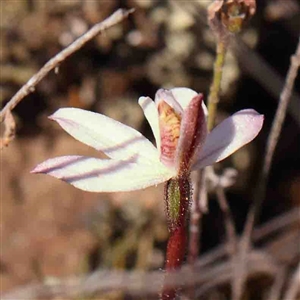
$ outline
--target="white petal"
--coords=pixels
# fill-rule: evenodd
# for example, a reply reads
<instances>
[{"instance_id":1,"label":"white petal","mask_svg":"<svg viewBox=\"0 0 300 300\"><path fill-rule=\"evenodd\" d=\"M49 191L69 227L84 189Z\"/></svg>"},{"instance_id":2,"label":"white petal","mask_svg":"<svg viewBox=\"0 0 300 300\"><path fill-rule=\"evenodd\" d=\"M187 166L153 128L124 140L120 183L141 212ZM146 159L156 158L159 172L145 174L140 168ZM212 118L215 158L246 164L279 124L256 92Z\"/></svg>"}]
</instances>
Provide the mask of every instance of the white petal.
<instances>
[{"instance_id":1,"label":"white petal","mask_svg":"<svg viewBox=\"0 0 300 300\"><path fill-rule=\"evenodd\" d=\"M153 164L150 166L136 163L136 158L133 157L126 160L114 160L110 159L104 160L95 158L79 156L64 156L50 159L42 163L35 168L31 173L45 173L69 183L78 188L86 191L95 192L110 192L129 191L141 189L164 182L173 176L167 168L162 163Z\"/></svg>"},{"instance_id":2,"label":"white petal","mask_svg":"<svg viewBox=\"0 0 300 300\"><path fill-rule=\"evenodd\" d=\"M159 151L160 151L160 147L161 141L159 126L159 121L157 108L154 102L151 98L147 97L140 97L138 101L140 105L144 112L144 114L149 124L150 125L156 141L156 146L158 150Z\"/></svg>"},{"instance_id":3,"label":"white petal","mask_svg":"<svg viewBox=\"0 0 300 300\"><path fill-rule=\"evenodd\" d=\"M160 101L164 101L175 110L175 112L181 115L183 114L183 110L180 104L175 98L173 94L170 90L163 89L159 89L156 93L155 98L155 102L157 107Z\"/></svg>"},{"instance_id":4,"label":"white petal","mask_svg":"<svg viewBox=\"0 0 300 300\"><path fill-rule=\"evenodd\" d=\"M159 156L157 151L153 144L140 133L134 129L112 119L100 114L75 108L63 108L54 113L50 118L58 122L60 126L76 139L100 151L102 151L111 158L120 159L125 159L138 153L138 158L146 162L157 161Z\"/></svg>"},{"instance_id":5,"label":"white petal","mask_svg":"<svg viewBox=\"0 0 300 300\"><path fill-rule=\"evenodd\" d=\"M193 170L199 169L224 159L240 148L254 139L262 128L264 117L252 109L246 109L238 112L226 119L212 130L207 137L203 149L200 154L193 167Z\"/></svg>"},{"instance_id":6,"label":"white petal","mask_svg":"<svg viewBox=\"0 0 300 300\"><path fill-rule=\"evenodd\" d=\"M194 97L198 95L198 93L191 89L182 87L177 87L179 88L174 88L170 90L172 93L177 102L181 105L181 106L184 111L188 106L190 102ZM203 100L202 103L202 108L206 117L207 117L208 114L208 110Z\"/></svg>"},{"instance_id":7,"label":"white petal","mask_svg":"<svg viewBox=\"0 0 300 300\"><path fill-rule=\"evenodd\" d=\"M204 114L207 120L208 114L208 110L203 100L202 102L202 108L204 112Z\"/></svg>"},{"instance_id":8,"label":"white petal","mask_svg":"<svg viewBox=\"0 0 300 300\"><path fill-rule=\"evenodd\" d=\"M188 106L190 102L198 93L191 89L182 87L178 87L170 90L172 93L177 102L181 105L182 109L185 110Z\"/></svg>"}]
</instances>

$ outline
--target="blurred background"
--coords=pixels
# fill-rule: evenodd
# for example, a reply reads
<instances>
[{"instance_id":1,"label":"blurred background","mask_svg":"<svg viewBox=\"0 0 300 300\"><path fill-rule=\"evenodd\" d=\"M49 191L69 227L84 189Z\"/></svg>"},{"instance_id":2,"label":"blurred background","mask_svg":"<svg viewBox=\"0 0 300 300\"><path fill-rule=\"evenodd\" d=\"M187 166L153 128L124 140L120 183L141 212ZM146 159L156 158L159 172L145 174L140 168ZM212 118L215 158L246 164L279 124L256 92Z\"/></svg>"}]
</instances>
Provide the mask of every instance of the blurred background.
<instances>
[{"instance_id":1,"label":"blurred background","mask_svg":"<svg viewBox=\"0 0 300 300\"><path fill-rule=\"evenodd\" d=\"M29 173L37 164L51 157L71 154L99 156L97 152L72 138L47 117L61 107L78 107L101 113L138 129L153 142L153 136L137 102L139 96L154 96L158 88L180 86L189 87L207 96L212 77L212 70L215 54L215 39L206 22L206 9L211 1L106 0L1 0L1 46L0 100L2 108L28 79L38 71L47 61L98 22L110 15L118 8L137 8L126 20L98 36L62 63L56 73L52 72L37 85L35 92L26 97L13 111L17 124L17 137L1 153L1 245L0 268L1 294L30 283L41 283L68 277L87 274L99 269L156 270L163 267L168 234L164 215L163 186L130 193L98 194L84 192L50 177ZM264 148L290 61L290 56L295 52L300 30L300 3L296 0L262 0L257 3L257 12L227 55L217 123L239 109L252 108L265 115L265 125L256 140L215 167L220 172L227 167L234 167L239 173L237 181L227 192L237 229L241 233L249 206L253 199L253 189L264 154ZM265 222L300 205L300 85L297 81L274 159L260 221ZM209 213L204 216L201 241L202 253L206 253L224 241L224 219L212 192L209 204ZM118 292L95 295L96 299L131 299ZM299 253L292 257L288 247L284 262L289 269L299 260ZM271 283L264 278L258 282L262 285ZM299 224L293 227L298 232Z\"/></svg>"}]
</instances>

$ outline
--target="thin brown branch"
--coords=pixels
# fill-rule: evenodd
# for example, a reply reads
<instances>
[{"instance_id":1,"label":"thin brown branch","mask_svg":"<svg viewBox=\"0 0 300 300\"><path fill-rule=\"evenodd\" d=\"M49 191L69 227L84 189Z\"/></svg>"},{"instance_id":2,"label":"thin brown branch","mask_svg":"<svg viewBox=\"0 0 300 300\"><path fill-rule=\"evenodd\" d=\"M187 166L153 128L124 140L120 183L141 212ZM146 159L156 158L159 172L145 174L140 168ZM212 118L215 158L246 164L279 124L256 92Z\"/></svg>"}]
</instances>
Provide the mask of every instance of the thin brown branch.
<instances>
[{"instance_id":1,"label":"thin brown branch","mask_svg":"<svg viewBox=\"0 0 300 300\"><path fill-rule=\"evenodd\" d=\"M253 235L253 241L256 242L262 241L263 239L267 238L271 235L279 233L280 231L287 230L287 227L292 226L299 223L299 208L294 208L294 209L283 214L271 220L267 223L262 225L254 230ZM209 265L220 259L226 257L227 249L225 245L222 245L212 250L208 253L201 256L201 260L197 261L194 265L201 267Z\"/></svg>"},{"instance_id":2,"label":"thin brown branch","mask_svg":"<svg viewBox=\"0 0 300 300\"><path fill-rule=\"evenodd\" d=\"M286 84L286 79L277 72L260 54L256 52L248 46L243 41L240 37L235 37L237 38L233 39L230 45L235 53L239 63L241 67L241 70L250 76L261 85L268 94L272 96L275 100L279 98ZM287 108L290 115L299 127L300 125L300 119L299 115L300 105L300 95L294 90L291 95L290 99L290 103Z\"/></svg>"},{"instance_id":3,"label":"thin brown branch","mask_svg":"<svg viewBox=\"0 0 300 300\"><path fill-rule=\"evenodd\" d=\"M284 265L278 272L272 285L269 292L264 299L267 300L279 300L286 278L287 274L287 269Z\"/></svg>"},{"instance_id":4,"label":"thin brown branch","mask_svg":"<svg viewBox=\"0 0 300 300\"><path fill-rule=\"evenodd\" d=\"M61 62L62 62L69 56L78 50L97 35L103 32L109 28L119 23L125 19L130 14L135 10L133 9L128 10L124 9L119 9L103 21L95 25L88 31L76 40L74 42L51 59L40 69L40 71L30 78L27 83L23 85L21 89L19 90L0 112L0 122L2 123L8 111L12 111L17 104L26 96L34 91L37 84L52 70L58 67Z\"/></svg>"},{"instance_id":5,"label":"thin brown branch","mask_svg":"<svg viewBox=\"0 0 300 300\"><path fill-rule=\"evenodd\" d=\"M287 76L286 80L285 85L281 94L279 103L268 140L265 160L263 168L263 173L266 181L267 180L276 146L277 145L282 128L290 98L293 90L295 80L297 76L298 71L300 64L300 36L296 52L291 58L291 62L289 70Z\"/></svg>"},{"instance_id":6,"label":"thin brown branch","mask_svg":"<svg viewBox=\"0 0 300 300\"><path fill-rule=\"evenodd\" d=\"M239 288L240 298L246 278L246 267L244 263L251 245L251 240L253 229L261 207L265 194L267 182L273 157L285 117L288 105L292 92L300 63L300 37L299 40L296 52L291 58L291 63L288 72L283 90L280 96L280 99L276 113L268 139L267 144L265 158L258 182L257 188L255 190L254 201L248 213L246 222L240 245L239 262L239 268L240 272L238 277L239 281Z\"/></svg>"},{"instance_id":7,"label":"thin brown branch","mask_svg":"<svg viewBox=\"0 0 300 300\"><path fill-rule=\"evenodd\" d=\"M300 294L300 261L289 283L285 294L283 298L285 300L296 300L298 295Z\"/></svg>"},{"instance_id":8,"label":"thin brown branch","mask_svg":"<svg viewBox=\"0 0 300 300\"><path fill-rule=\"evenodd\" d=\"M237 248L237 237L234 223L232 214L230 208L228 204L228 200L226 198L225 192L223 187L219 185L216 189L216 193L219 205L223 213L225 220L225 226L228 245L229 254L233 256L236 252Z\"/></svg>"},{"instance_id":9,"label":"thin brown branch","mask_svg":"<svg viewBox=\"0 0 300 300\"><path fill-rule=\"evenodd\" d=\"M14 118L10 110L8 110L3 124L0 125L5 127L4 130L3 137L1 137L0 142L0 149L1 149L7 146L14 138L15 137L16 125Z\"/></svg>"},{"instance_id":10,"label":"thin brown branch","mask_svg":"<svg viewBox=\"0 0 300 300\"><path fill-rule=\"evenodd\" d=\"M300 209L299 207L295 207L294 209L279 216L271 220L267 223L254 230L253 233L252 237L254 242L255 242L262 239L267 237L271 234L274 234L274 232L277 232L283 229L291 224L291 220L300 221L299 219Z\"/></svg>"},{"instance_id":11,"label":"thin brown branch","mask_svg":"<svg viewBox=\"0 0 300 300\"><path fill-rule=\"evenodd\" d=\"M231 279L232 299L236 299L237 292L238 288L236 285L237 279L236 281L236 276L238 276L238 272L237 256L236 254L238 249L237 250L238 243L236 231L234 222L229 205L228 206L228 201L225 194L224 188L219 184L216 189L216 193L219 204L224 216L225 220L225 228L227 240L227 247L229 255L230 261L231 259L232 273L233 275Z\"/></svg>"},{"instance_id":12,"label":"thin brown branch","mask_svg":"<svg viewBox=\"0 0 300 300\"><path fill-rule=\"evenodd\" d=\"M249 267L246 272L247 272L247 276L251 277L259 272L263 272L260 274L264 274L273 277L276 275L279 269L276 263L270 255L264 252L260 251L254 251L250 252L246 262ZM219 269L213 269L217 272L211 277L209 281L204 282L204 284L199 287L196 292L196 297L198 298L204 295L209 291L218 286L226 283L230 281L234 278L235 274L231 270L231 261L226 266L226 271L220 267L225 267L225 265L221 264Z\"/></svg>"}]
</instances>

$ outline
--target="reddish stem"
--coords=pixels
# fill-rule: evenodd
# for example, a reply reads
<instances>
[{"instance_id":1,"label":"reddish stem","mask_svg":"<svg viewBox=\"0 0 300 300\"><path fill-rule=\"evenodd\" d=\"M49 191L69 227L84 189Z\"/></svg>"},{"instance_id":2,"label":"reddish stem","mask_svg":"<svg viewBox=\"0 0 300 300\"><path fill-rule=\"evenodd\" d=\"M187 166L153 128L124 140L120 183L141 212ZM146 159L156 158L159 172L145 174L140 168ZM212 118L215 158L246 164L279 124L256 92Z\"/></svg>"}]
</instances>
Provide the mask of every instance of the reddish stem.
<instances>
[{"instance_id":1,"label":"reddish stem","mask_svg":"<svg viewBox=\"0 0 300 300\"><path fill-rule=\"evenodd\" d=\"M166 183L165 190L165 196L167 211L168 225L170 234L168 243L167 248L165 268L166 272L166 278L170 273L175 271L181 266L185 256L187 241L187 232L186 228L187 218L187 214L189 206L191 190L190 192L190 183L188 177L179 177L171 179ZM161 298L163 300L170 300L175 299L176 295L176 290L179 288L175 286L167 286L165 282ZM174 205L171 198L177 196L179 197L178 213L175 218L174 215L170 214L171 209L170 205ZM174 192L178 187L177 194Z\"/></svg>"},{"instance_id":2,"label":"reddish stem","mask_svg":"<svg viewBox=\"0 0 300 300\"><path fill-rule=\"evenodd\" d=\"M171 232L168 243L167 250L167 256L165 268L167 272L170 271L174 270L181 266L185 253L186 239L187 241L186 234L186 226L180 226L172 232Z\"/></svg>"},{"instance_id":3,"label":"reddish stem","mask_svg":"<svg viewBox=\"0 0 300 300\"><path fill-rule=\"evenodd\" d=\"M165 268L167 275L173 271L174 271L180 267L183 261L185 253L187 237L186 232L186 226L184 225L177 228L170 233L167 249L166 261ZM163 291L161 299L164 300L170 300L175 299L176 293L176 287L165 287Z\"/></svg>"}]
</instances>

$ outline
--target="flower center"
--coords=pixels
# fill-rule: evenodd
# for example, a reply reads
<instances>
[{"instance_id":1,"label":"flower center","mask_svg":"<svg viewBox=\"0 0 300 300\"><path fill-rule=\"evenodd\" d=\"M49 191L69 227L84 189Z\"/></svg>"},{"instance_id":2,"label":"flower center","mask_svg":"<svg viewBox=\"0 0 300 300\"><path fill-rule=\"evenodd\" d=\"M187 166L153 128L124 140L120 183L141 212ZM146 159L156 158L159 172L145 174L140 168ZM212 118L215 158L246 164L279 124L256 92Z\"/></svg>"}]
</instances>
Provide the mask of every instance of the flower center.
<instances>
[{"instance_id":1,"label":"flower center","mask_svg":"<svg viewBox=\"0 0 300 300\"><path fill-rule=\"evenodd\" d=\"M168 166L174 166L175 162L175 155L177 147L179 137L180 133L181 117L180 115L176 113L174 109L164 101L162 100L158 105L159 120L159 124L161 136L161 151L160 158L163 163Z\"/></svg>"}]
</instances>

